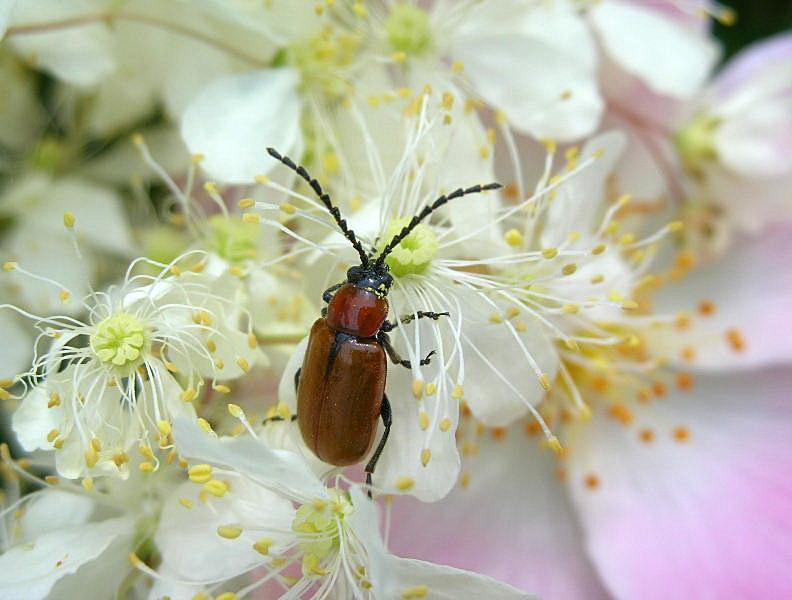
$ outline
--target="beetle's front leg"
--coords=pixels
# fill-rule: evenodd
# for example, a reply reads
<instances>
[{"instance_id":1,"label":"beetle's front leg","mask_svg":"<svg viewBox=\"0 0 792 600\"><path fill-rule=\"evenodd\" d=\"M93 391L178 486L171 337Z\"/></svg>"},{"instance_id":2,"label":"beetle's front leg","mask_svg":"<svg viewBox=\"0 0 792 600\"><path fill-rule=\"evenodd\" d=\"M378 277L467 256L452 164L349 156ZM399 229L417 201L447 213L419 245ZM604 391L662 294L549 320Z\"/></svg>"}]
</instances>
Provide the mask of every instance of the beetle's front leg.
<instances>
[{"instance_id":1,"label":"beetle's front leg","mask_svg":"<svg viewBox=\"0 0 792 600\"><path fill-rule=\"evenodd\" d=\"M322 298L325 303L329 303L332 299L335 291L344 285L345 282L341 282L330 287L323 292ZM324 313L324 308L323 311Z\"/></svg>"},{"instance_id":2,"label":"beetle's front leg","mask_svg":"<svg viewBox=\"0 0 792 600\"><path fill-rule=\"evenodd\" d=\"M403 316L395 324L388 321L384 322L381 328L382 331L388 332L403 324L407 324L415 320L423 318L428 318L433 320L437 320L442 316L450 316L450 313L446 312L417 311L417 313Z\"/></svg>"},{"instance_id":3,"label":"beetle's front leg","mask_svg":"<svg viewBox=\"0 0 792 600\"><path fill-rule=\"evenodd\" d=\"M365 468L366 476L366 483L368 490L368 497L371 498L372 475L376 467L378 461L387 441L392 423L392 416L390 404L387 395L383 394L383 397L380 414L385 428L382 436L374 453Z\"/></svg>"},{"instance_id":4,"label":"beetle's front leg","mask_svg":"<svg viewBox=\"0 0 792 600\"><path fill-rule=\"evenodd\" d=\"M394 364L403 366L408 369L413 368L410 360L400 358L401 357L393 346L387 333L381 330L378 336L378 340L384 348L390 359ZM431 358L436 352L433 350L423 359L419 363L422 367L430 364Z\"/></svg>"}]
</instances>

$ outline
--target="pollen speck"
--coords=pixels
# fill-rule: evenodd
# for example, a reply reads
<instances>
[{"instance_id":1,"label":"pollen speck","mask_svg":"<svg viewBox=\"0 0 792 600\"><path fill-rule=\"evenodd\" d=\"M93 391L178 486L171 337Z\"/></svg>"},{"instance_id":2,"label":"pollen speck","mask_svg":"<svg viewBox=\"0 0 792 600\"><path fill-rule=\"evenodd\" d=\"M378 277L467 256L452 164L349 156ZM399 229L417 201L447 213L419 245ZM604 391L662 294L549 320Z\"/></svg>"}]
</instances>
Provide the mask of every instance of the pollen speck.
<instances>
[{"instance_id":1,"label":"pollen speck","mask_svg":"<svg viewBox=\"0 0 792 600\"><path fill-rule=\"evenodd\" d=\"M742 352L746 349L746 344L743 336L740 330L734 328L727 330L726 335L727 339L733 351L738 352Z\"/></svg>"},{"instance_id":2,"label":"pollen speck","mask_svg":"<svg viewBox=\"0 0 792 600\"><path fill-rule=\"evenodd\" d=\"M643 442L648 444L655 440L655 436L654 431L648 428L644 428L639 433L639 439Z\"/></svg>"},{"instance_id":3,"label":"pollen speck","mask_svg":"<svg viewBox=\"0 0 792 600\"><path fill-rule=\"evenodd\" d=\"M590 490L596 490L600 485L600 481L599 477L593 474L589 474L585 476L584 481L585 486Z\"/></svg>"},{"instance_id":4,"label":"pollen speck","mask_svg":"<svg viewBox=\"0 0 792 600\"><path fill-rule=\"evenodd\" d=\"M686 442L691 438L691 433L688 427L684 426L678 426L674 428L672 433L674 440L678 442Z\"/></svg>"}]
</instances>

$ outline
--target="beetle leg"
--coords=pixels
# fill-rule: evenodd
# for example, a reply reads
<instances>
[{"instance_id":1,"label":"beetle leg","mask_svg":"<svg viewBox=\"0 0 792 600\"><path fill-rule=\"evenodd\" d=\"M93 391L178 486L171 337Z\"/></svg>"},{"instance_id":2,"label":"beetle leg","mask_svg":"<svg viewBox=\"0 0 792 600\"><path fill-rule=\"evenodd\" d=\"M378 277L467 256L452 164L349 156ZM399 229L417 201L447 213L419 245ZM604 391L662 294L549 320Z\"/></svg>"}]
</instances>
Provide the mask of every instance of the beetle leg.
<instances>
[{"instance_id":1,"label":"beetle leg","mask_svg":"<svg viewBox=\"0 0 792 600\"><path fill-rule=\"evenodd\" d=\"M330 287L323 292L322 298L325 303L329 303L332 299L334 292L344 285L345 282L341 282Z\"/></svg>"},{"instance_id":2,"label":"beetle leg","mask_svg":"<svg viewBox=\"0 0 792 600\"><path fill-rule=\"evenodd\" d=\"M302 368L297 368L299 369L295 372L294 379L294 385L295 391L297 391L299 384L301 372Z\"/></svg>"},{"instance_id":3,"label":"beetle leg","mask_svg":"<svg viewBox=\"0 0 792 600\"><path fill-rule=\"evenodd\" d=\"M429 318L433 320L437 320L442 316L450 316L450 313L446 312L440 312L440 313L428 311L417 311L417 313L403 316L398 322L392 324L389 320L384 322L381 328L382 331L388 332L403 324L407 324L415 320L423 318Z\"/></svg>"},{"instance_id":4,"label":"beetle leg","mask_svg":"<svg viewBox=\"0 0 792 600\"><path fill-rule=\"evenodd\" d=\"M387 333L381 330L378 336L378 340L384 348L390 359L394 364L403 366L408 369L412 368L411 360L403 359L401 357L393 346ZM431 357L437 352L433 350L423 359L418 363L422 366L430 365Z\"/></svg>"},{"instance_id":5,"label":"beetle leg","mask_svg":"<svg viewBox=\"0 0 792 600\"><path fill-rule=\"evenodd\" d=\"M392 423L392 416L390 404L388 400L387 395L383 394L383 397L380 414L385 428L382 436L374 453L365 468L366 476L366 482L368 489L368 496L371 498L372 475L376 467L378 461L387 441Z\"/></svg>"}]
</instances>

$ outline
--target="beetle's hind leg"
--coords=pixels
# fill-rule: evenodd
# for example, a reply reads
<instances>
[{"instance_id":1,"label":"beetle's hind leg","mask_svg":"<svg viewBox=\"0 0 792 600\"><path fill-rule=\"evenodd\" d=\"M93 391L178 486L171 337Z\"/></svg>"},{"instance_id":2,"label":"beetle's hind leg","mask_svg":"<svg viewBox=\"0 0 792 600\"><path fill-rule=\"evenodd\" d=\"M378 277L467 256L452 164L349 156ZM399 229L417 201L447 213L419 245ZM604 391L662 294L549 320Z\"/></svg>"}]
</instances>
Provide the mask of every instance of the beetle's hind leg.
<instances>
[{"instance_id":1,"label":"beetle's hind leg","mask_svg":"<svg viewBox=\"0 0 792 600\"><path fill-rule=\"evenodd\" d=\"M270 417L263 420L262 425L265 425L271 422L276 422L286 420L280 416L273 416L275 417ZM301 372L301 367L295 373L294 378L294 382L295 392L298 389ZM289 421L294 422L298 418L296 414L290 416Z\"/></svg>"},{"instance_id":2,"label":"beetle's hind leg","mask_svg":"<svg viewBox=\"0 0 792 600\"><path fill-rule=\"evenodd\" d=\"M394 329L400 325L403 325L422 318L428 318L433 320L437 320L442 316L450 316L449 312L416 311L416 313L403 316L397 322L393 323L389 321L385 321L381 327L381 331L388 332Z\"/></svg>"},{"instance_id":3,"label":"beetle's hind leg","mask_svg":"<svg viewBox=\"0 0 792 600\"><path fill-rule=\"evenodd\" d=\"M383 394L383 397L380 414L385 428L382 436L374 453L365 468L366 476L366 483L368 490L368 497L371 498L372 475L389 436L390 430L392 423L392 418L391 407L387 395Z\"/></svg>"},{"instance_id":4,"label":"beetle's hind leg","mask_svg":"<svg viewBox=\"0 0 792 600\"><path fill-rule=\"evenodd\" d=\"M392 344L389 337L386 332L382 331L378 336L378 340L384 348L390 359L394 364L402 366L408 369L412 369L412 364L410 360L402 359ZM423 359L418 363L422 366L430 365L431 357L437 352L433 350Z\"/></svg>"}]
</instances>

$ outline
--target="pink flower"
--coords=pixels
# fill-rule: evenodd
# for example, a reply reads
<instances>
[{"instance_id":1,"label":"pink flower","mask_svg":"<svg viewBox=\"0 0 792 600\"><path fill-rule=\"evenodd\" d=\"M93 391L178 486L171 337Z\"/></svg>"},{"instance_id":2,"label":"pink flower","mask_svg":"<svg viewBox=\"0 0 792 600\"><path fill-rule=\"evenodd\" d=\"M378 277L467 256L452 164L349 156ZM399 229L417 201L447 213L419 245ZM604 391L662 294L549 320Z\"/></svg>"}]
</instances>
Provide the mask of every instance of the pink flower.
<instances>
[{"instance_id":1,"label":"pink flower","mask_svg":"<svg viewBox=\"0 0 792 600\"><path fill-rule=\"evenodd\" d=\"M792 250L791 230L778 228L753 241L739 243L721 263L694 272L677 285L671 284L656 300L658 310L687 308L671 326L677 334L655 339L654 352L668 351L668 366L640 384L637 396L628 396L629 380L609 391L604 383L593 386L584 397L593 409L590 421L574 420L558 427L567 452L561 460L541 449L530 425L491 430L468 428L459 441L466 457L460 486L444 501L430 505L400 500L396 505L389 545L394 551L483 572L552 599L631 598L779 598L792 596L792 575L787 568L792 551L792 438L789 434L792 344L787 334L792 320L792 275L784 263ZM643 335L653 341L650 327Z\"/></svg>"}]
</instances>

